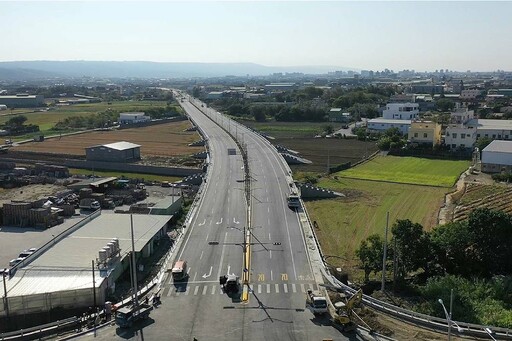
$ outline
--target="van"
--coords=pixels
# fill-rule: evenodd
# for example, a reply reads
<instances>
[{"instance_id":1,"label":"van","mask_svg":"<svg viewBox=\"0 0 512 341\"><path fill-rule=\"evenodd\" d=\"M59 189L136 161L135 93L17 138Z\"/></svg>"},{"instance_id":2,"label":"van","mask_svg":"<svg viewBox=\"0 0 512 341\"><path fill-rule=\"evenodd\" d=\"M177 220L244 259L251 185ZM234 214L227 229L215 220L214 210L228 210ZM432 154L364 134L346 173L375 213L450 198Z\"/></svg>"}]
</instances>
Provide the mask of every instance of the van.
<instances>
[{"instance_id":1,"label":"van","mask_svg":"<svg viewBox=\"0 0 512 341\"><path fill-rule=\"evenodd\" d=\"M171 271L172 275L174 281L177 281L185 279L187 275L187 265L186 261L182 260L177 260L179 261L176 261Z\"/></svg>"}]
</instances>

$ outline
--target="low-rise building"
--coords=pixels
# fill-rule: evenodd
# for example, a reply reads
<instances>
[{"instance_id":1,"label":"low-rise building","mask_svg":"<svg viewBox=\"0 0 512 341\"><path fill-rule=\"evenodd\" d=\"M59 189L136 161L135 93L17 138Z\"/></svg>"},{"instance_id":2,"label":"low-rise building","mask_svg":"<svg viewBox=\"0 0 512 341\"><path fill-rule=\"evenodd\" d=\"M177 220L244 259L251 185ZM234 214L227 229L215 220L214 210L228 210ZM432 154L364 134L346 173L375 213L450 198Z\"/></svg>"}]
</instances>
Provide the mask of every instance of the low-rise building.
<instances>
[{"instance_id":1,"label":"low-rise building","mask_svg":"<svg viewBox=\"0 0 512 341\"><path fill-rule=\"evenodd\" d=\"M403 120L413 120L419 118L419 104L417 103L405 102L407 103L388 103L383 111L382 119Z\"/></svg>"},{"instance_id":2,"label":"low-rise building","mask_svg":"<svg viewBox=\"0 0 512 341\"><path fill-rule=\"evenodd\" d=\"M482 95L482 91L480 90L462 90L460 94L460 99L464 101L472 101L476 99Z\"/></svg>"},{"instance_id":3,"label":"low-rise building","mask_svg":"<svg viewBox=\"0 0 512 341\"><path fill-rule=\"evenodd\" d=\"M92 146L86 148L86 157L87 161L121 162L129 162L138 160L141 158L140 151L140 145L139 145L124 141L109 144Z\"/></svg>"},{"instance_id":4,"label":"low-rise building","mask_svg":"<svg viewBox=\"0 0 512 341\"><path fill-rule=\"evenodd\" d=\"M329 116L329 121L332 122L340 122L345 123L349 122L351 118L351 114L350 113L342 112L342 108L331 108L328 114Z\"/></svg>"},{"instance_id":5,"label":"low-rise building","mask_svg":"<svg viewBox=\"0 0 512 341\"><path fill-rule=\"evenodd\" d=\"M44 96L40 95L19 94L15 95L0 96L0 104L5 105L10 108L27 107L39 107L44 105Z\"/></svg>"},{"instance_id":6,"label":"low-rise building","mask_svg":"<svg viewBox=\"0 0 512 341\"><path fill-rule=\"evenodd\" d=\"M464 148L465 149L473 149L474 146L477 139L477 130L475 126L467 126L463 124L449 124L446 129L444 142L451 150Z\"/></svg>"},{"instance_id":7,"label":"low-rise building","mask_svg":"<svg viewBox=\"0 0 512 341\"><path fill-rule=\"evenodd\" d=\"M408 139L411 143L424 144L428 144L433 146L441 144L441 125L436 122L430 121L413 121L410 126L408 133Z\"/></svg>"},{"instance_id":8,"label":"low-rise building","mask_svg":"<svg viewBox=\"0 0 512 341\"><path fill-rule=\"evenodd\" d=\"M501 140L512 140L512 120L481 119L474 119L467 122L466 125L468 127L476 127L477 131L477 138L485 138Z\"/></svg>"},{"instance_id":9,"label":"low-rise building","mask_svg":"<svg viewBox=\"0 0 512 341\"><path fill-rule=\"evenodd\" d=\"M495 140L482 150L482 156L481 160L482 166L482 171L490 173L506 172L510 173L512 170L512 141L501 141Z\"/></svg>"},{"instance_id":10,"label":"low-rise building","mask_svg":"<svg viewBox=\"0 0 512 341\"><path fill-rule=\"evenodd\" d=\"M132 124L150 121L152 119L148 116L146 116L144 112L127 112L123 113L119 113L119 122L121 125L126 124Z\"/></svg>"},{"instance_id":11,"label":"low-rise building","mask_svg":"<svg viewBox=\"0 0 512 341\"><path fill-rule=\"evenodd\" d=\"M395 120L391 119L375 118L376 119L371 119L367 121L367 127L369 131L374 132L383 132L389 129L394 127L398 128L403 135L407 134L411 125L411 120Z\"/></svg>"},{"instance_id":12,"label":"low-rise building","mask_svg":"<svg viewBox=\"0 0 512 341\"><path fill-rule=\"evenodd\" d=\"M224 97L224 91L212 91L207 94L206 99L214 100L215 99L219 99L223 97Z\"/></svg>"}]
</instances>

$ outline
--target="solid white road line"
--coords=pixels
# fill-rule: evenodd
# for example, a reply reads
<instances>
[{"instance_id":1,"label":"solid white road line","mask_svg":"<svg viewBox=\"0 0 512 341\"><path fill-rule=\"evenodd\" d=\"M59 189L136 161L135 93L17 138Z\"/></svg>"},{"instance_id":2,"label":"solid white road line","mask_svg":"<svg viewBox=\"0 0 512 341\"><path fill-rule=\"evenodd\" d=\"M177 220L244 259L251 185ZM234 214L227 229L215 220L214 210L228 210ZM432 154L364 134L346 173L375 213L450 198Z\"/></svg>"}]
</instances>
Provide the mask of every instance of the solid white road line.
<instances>
[{"instance_id":1,"label":"solid white road line","mask_svg":"<svg viewBox=\"0 0 512 341\"><path fill-rule=\"evenodd\" d=\"M207 290L207 286L205 285L203 288L202 295L205 295Z\"/></svg>"},{"instance_id":2,"label":"solid white road line","mask_svg":"<svg viewBox=\"0 0 512 341\"><path fill-rule=\"evenodd\" d=\"M284 288L284 293L288 293L288 287L287 283L285 283L283 284Z\"/></svg>"},{"instance_id":3,"label":"solid white road line","mask_svg":"<svg viewBox=\"0 0 512 341\"><path fill-rule=\"evenodd\" d=\"M292 283L292 289L293 293L296 293L296 287L295 283Z\"/></svg>"},{"instance_id":4,"label":"solid white road line","mask_svg":"<svg viewBox=\"0 0 512 341\"><path fill-rule=\"evenodd\" d=\"M279 284L276 283L275 285L275 289L276 293L279 293Z\"/></svg>"},{"instance_id":5,"label":"solid white road line","mask_svg":"<svg viewBox=\"0 0 512 341\"><path fill-rule=\"evenodd\" d=\"M199 288L199 285L195 287L194 292L194 296L196 296L198 292Z\"/></svg>"}]
</instances>

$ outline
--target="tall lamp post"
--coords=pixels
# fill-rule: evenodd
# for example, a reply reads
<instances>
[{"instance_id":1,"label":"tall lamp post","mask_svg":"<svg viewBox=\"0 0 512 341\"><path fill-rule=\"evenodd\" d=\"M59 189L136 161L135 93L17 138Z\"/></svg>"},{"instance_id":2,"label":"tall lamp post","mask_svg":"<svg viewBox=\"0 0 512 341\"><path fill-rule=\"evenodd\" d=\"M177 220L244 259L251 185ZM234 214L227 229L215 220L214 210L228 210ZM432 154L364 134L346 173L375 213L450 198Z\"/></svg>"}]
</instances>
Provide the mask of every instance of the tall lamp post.
<instances>
[{"instance_id":1,"label":"tall lamp post","mask_svg":"<svg viewBox=\"0 0 512 341\"><path fill-rule=\"evenodd\" d=\"M444 304L442 299L438 299L438 302L442 305L448 324L448 340L450 341L451 339L451 328L452 324L456 326L459 333L463 333L463 329L453 321L452 320L452 315L453 295L453 289L451 289L450 298L449 314Z\"/></svg>"}]
</instances>

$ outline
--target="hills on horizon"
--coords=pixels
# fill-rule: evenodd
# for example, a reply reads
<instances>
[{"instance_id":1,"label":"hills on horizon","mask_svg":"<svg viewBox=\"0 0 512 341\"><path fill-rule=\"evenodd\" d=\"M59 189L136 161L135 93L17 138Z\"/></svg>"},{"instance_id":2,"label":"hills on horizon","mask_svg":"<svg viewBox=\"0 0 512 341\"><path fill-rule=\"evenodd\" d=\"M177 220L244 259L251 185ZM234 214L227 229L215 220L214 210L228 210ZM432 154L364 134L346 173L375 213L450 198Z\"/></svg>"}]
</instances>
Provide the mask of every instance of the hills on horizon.
<instances>
[{"instance_id":1,"label":"hills on horizon","mask_svg":"<svg viewBox=\"0 0 512 341\"><path fill-rule=\"evenodd\" d=\"M345 67L325 66L289 66L285 67L275 66L269 66L253 63L209 63L187 62L159 62L137 61L12 61L8 62L0 62L0 80L26 80L59 77L88 77L111 78L178 78L201 77L246 76L266 76L274 73L297 72L308 74L324 74L331 71L358 71L358 69L350 69Z\"/></svg>"}]
</instances>

